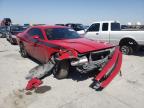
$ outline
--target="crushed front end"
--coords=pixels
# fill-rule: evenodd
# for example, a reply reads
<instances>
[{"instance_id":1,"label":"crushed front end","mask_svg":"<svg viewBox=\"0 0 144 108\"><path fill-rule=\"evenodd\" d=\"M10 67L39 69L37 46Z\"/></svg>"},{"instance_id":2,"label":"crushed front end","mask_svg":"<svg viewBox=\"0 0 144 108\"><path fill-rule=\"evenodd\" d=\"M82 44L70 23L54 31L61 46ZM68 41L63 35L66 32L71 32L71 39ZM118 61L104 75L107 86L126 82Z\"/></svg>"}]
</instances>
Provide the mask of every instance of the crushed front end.
<instances>
[{"instance_id":1,"label":"crushed front end","mask_svg":"<svg viewBox=\"0 0 144 108\"><path fill-rule=\"evenodd\" d=\"M65 62L69 64L67 65L65 64L67 66L69 65L76 68L77 71L83 74L84 73L88 73L91 71L97 71L94 73L96 73L94 77L95 77L93 83L89 86L97 90L100 90L106 87L120 71L121 66L122 62L122 54L119 50L119 47L112 47L110 48L97 51L93 51L85 53L80 54L76 51L71 49L64 50L60 50L48 63L41 66L39 66L31 70L32 71L28 77L30 77L30 80L27 85L26 89L29 90L30 90L37 87L41 84L42 84L41 78L52 71L53 69L57 70L58 69L56 64L61 63L65 63L63 62L61 61L68 61L70 62ZM66 68L62 68L62 72L66 72L63 70ZM60 64L63 65L65 65L64 64ZM33 72L34 71L34 74Z\"/></svg>"},{"instance_id":2,"label":"crushed front end","mask_svg":"<svg viewBox=\"0 0 144 108\"><path fill-rule=\"evenodd\" d=\"M91 52L84 54L80 54L78 55L78 59L71 61L71 66L75 66L77 70L81 73L86 73L90 71L95 70L95 69L99 71L95 73L97 74L96 75L94 81L91 85L91 87L97 90L99 90L107 86L120 71L121 66L122 62L122 54L119 50L119 47L115 47L111 48L103 50L92 52Z\"/></svg>"}]
</instances>

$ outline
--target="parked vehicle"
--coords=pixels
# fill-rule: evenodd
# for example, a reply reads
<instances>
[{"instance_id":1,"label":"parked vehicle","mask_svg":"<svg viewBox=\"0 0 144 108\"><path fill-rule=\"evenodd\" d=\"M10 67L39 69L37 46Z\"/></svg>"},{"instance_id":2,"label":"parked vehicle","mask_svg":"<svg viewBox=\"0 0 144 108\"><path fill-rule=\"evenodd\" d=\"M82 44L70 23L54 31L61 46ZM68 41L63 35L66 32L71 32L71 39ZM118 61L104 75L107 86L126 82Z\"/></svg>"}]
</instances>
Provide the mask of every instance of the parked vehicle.
<instances>
[{"instance_id":1,"label":"parked vehicle","mask_svg":"<svg viewBox=\"0 0 144 108\"><path fill-rule=\"evenodd\" d=\"M69 23L64 25L70 27L73 29L79 34L82 35L85 33L85 29L83 25L82 24L74 23Z\"/></svg>"},{"instance_id":2,"label":"parked vehicle","mask_svg":"<svg viewBox=\"0 0 144 108\"><path fill-rule=\"evenodd\" d=\"M7 30L6 27L4 27L0 26L0 38L6 38L7 34Z\"/></svg>"},{"instance_id":3,"label":"parked vehicle","mask_svg":"<svg viewBox=\"0 0 144 108\"><path fill-rule=\"evenodd\" d=\"M0 22L0 26L10 26L12 22L10 18L5 18Z\"/></svg>"},{"instance_id":4,"label":"parked vehicle","mask_svg":"<svg viewBox=\"0 0 144 108\"><path fill-rule=\"evenodd\" d=\"M24 24L23 27L26 28L30 27L32 25L28 24Z\"/></svg>"},{"instance_id":5,"label":"parked vehicle","mask_svg":"<svg viewBox=\"0 0 144 108\"><path fill-rule=\"evenodd\" d=\"M82 37L72 29L62 26L33 26L35 27L31 27L22 33L21 33L17 35L18 41L20 48L20 53L22 57L26 57L29 55L43 63L51 62L56 65L55 66L53 70L53 73L56 78L60 79L65 78L68 76L70 67L71 67L75 68L78 72L83 73L87 73L91 71L91 70L95 70L96 72L96 76L94 81L92 85L93 88L98 89L106 87L118 73L120 70L122 59L122 55L118 47L113 46L109 44L104 43L90 40Z\"/></svg>"},{"instance_id":6,"label":"parked vehicle","mask_svg":"<svg viewBox=\"0 0 144 108\"><path fill-rule=\"evenodd\" d=\"M13 25L11 26L10 27L10 33L7 37L7 40L12 44L17 44L17 37L16 36L17 34L22 32L26 29L28 29L26 27L18 25Z\"/></svg>"},{"instance_id":7,"label":"parked vehicle","mask_svg":"<svg viewBox=\"0 0 144 108\"><path fill-rule=\"evenodd\" d=\"M0 38L3 38L3 33L0 32Z\"/></svg>"},{"instance_id":8,"label":"parked vehicle","mask_svg":"<svg viewBox=\"0 0 144 108\"><path fill-rule=\"evenodd\" d=\"M65 26L65 24L56 24L54 25L61 26Z\"/></svg>"},{"instance_id":9,"label":"parked vehicle","mask_svg":"<svg viewBox=\"0 0 144 108\"><path fill-rule=\"evenodd\" d=\"M115 21L102 21L100 22L95 22L90 26L86 32L85 37L90 39L104 41L108 42L112 44L118 45L120 46L120 50L121 50L123 54L132 54L138 50L141 46L144 46L144 31L122 31L121 28L120 23Z\"/></svg>"}]
</instances>

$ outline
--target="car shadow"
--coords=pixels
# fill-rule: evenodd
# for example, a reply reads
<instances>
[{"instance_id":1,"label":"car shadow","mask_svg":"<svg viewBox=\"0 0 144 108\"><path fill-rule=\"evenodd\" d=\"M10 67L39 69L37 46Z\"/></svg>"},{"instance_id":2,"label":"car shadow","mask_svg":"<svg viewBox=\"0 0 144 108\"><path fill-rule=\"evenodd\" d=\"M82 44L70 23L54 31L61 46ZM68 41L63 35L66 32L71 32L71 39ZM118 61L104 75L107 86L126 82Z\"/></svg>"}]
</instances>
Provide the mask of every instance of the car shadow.
<instances>
[{"instance_id":1,"label":"car shadow","mask_svg":"<svg viewBox=\"0 0 144 108\"><path fill-rule=\"evenodd\" d=\"M143 57L144 55L144 48L141 49L136 53L133 55L136 56Z\"/></svg>"},{"instance_id":2,"label":"car shadow","mask_svg":"<svg viewBox=\"0 0 144 108\"><path fill-rule=\"evenodd\" d=\"M49 86L43 85L45 86L41 86L36 89L35 88L35 93L41 94L46 93L46 92L51 90L51 86Z\"/></svg>"},{"instance_id":3,"label":"car shadow","mask_svg":"<svg viewBox=\"0 0 144 108\"><path fill-rule=\"evenodd\" d=\"M39 65L42 65L42 63L34 58L30 56L28 56L28 60L29 59Z\"/></svg>"},{"instance_id":4,"label":"car shadow","mask_svg":"<svg viewBox=\"0 0 144 108\"><path fill-rule=\"evenodd\" d=\"M95 70L90 71L86 73L81 73L79 72L75 69L71 69L69 73L68 79L71 79L78 82L81 81L88 80L86 79L93 78L91 79L95 78L95 77L99 72L99 71L95 69Z\"/></svg>"}]
</instances>

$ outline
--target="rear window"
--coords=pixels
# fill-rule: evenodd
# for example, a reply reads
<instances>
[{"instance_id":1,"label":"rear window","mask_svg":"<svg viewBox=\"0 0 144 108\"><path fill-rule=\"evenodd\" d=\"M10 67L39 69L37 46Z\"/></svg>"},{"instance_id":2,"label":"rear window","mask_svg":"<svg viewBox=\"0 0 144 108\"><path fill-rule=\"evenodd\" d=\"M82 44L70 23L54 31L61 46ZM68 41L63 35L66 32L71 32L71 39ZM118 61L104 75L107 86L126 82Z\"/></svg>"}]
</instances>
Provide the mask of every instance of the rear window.
<instances>
[{"instance_id":1,"label":"rear window","mask_svg":"<svg viewBox=\"0 0 144 108\"><path fill-rule=\"evenodd\" d=\"M103 31L108 31L108 23L103 23L102 30Z\"/></svg>"},{"instance_id":2,"label":"rear window","mask_svg":"<svg viewBox=\"0 0 144 108\"><path fill-rule=\"evenodd\" d=\"M111 23L111 31L120 31L121 29L120 24L118 23Z\"/></svg>"}]
</instances>

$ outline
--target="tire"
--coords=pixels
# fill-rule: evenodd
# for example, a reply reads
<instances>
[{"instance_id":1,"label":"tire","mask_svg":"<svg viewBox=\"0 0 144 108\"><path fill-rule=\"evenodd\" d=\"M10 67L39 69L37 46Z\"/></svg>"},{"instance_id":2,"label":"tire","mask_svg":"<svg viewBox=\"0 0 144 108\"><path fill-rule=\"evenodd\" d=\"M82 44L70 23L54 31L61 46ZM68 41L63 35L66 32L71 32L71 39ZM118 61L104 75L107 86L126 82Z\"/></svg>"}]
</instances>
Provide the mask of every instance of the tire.
<instances>
[{"instance_id":1,"label":"tire","mask_svg":"<svg viewBox=\"0 0 144 108\"><path fill-rule=\"evenodd\" d=\"M120 49L122 53L126 55L130 55L134 53L134 49L131 47L127 45L124 45L120 46Z\"/></svg>"},{"instance_id":2,"label":"tire","mask_svg":"<svg viewBox=\"0 0 144 108\"><path fill-rule=\"evenodd\" d=\"M9 41L13 46L14 44L14 43L11 37Z\"/></svg>"},{"instance_id":3,"label":"tire","mask_svg":"<svg viewBox=\"0 0 144 108\"><path fill-rule=\"evenodd\" d=\"M6 38L6 34L3 34L2 38Z\"/></svg>"},{"instance_id":4,"label":"tire","mask_svg":"<svg viewBox=\"0 0 144 108\"><path fill-rule=\"evenodd\" d=\"M54 77L58 79L63 79L68 77L69 70L69 66L70 66L68 61L66 60L62 61L59 61L61 62L57 63L53 71Z\"/></svg>"},{"instance_id":5,"label":"tire","mask_svg":"<svg viewBox=\"0 0 144 108\"><path fill-rule=\"evenodd\" d=\"M0 38L4 37L3 36L2 32L1 34L0 32Z\"/></svg>"},{"instance_id":6,"label":"tire","mask_svg":"<svg viewBox=\"0 0 144 108\"><path fill-rule=\"evenodd\" d=\"M13 45L17 45L17 43L16 39L12 38L10 38L10 43Z\"/></svg>"},{"instance_id":7,"label":"tire","mask_svg":"<svg viewBox=\"0 0 144 108\"><path fill-rule=\"evenodd\" d=\"M27 52L26 51L23 43L20 43L20 53L22 57L27 58L28 56Z\"/></svg>"},{"instance_id":8,"label":"tire","mask_svg":"<svg viewBox=\"0 0 144 108\"><path fill-rule=\"evenodd\" d=\"M3 33L0 33L0 38L5 38L7 36Z\"/></svg>"}]
</instances>

